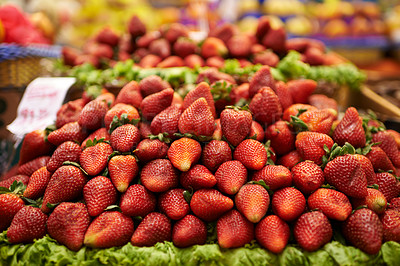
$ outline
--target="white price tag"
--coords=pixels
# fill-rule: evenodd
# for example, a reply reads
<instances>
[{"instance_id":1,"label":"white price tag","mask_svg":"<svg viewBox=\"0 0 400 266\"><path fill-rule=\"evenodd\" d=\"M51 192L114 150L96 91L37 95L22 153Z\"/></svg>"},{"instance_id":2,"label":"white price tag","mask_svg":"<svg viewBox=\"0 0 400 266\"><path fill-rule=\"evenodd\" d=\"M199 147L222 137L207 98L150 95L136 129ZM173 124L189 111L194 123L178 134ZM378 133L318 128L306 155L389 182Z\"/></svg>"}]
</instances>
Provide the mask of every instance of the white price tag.
<instances>
[{"instance_id":1,"label":"white price tag","mask_svg":"<svg viewBox=\"0 0 400 266\"><path fill-rule=\"evenodd\" d=\"M61 77L49 78L38 78L32 81L27 87L21 100L17 110L17 118L7 127L10 132L14 134L17 139L21 139L25 134L38 129L43 129L52 124L53 124L56 119L56 114L63 103L66 94L71 86L75 83L76 79L68 77Z\"/></svg>"}]
</instances>

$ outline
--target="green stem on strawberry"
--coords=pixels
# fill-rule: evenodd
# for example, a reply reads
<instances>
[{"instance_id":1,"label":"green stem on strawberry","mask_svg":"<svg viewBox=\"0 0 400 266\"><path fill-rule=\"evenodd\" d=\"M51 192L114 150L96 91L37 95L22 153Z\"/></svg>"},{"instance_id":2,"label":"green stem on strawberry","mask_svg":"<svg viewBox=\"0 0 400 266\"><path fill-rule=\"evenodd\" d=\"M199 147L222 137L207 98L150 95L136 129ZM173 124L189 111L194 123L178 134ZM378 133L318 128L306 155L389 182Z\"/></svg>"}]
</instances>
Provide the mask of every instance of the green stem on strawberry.
<instances>
[{"instance_id":1,"label":"green stem on strawberry","mask_svg":"<svg viewBox=\"0 0 400 266\"><path fill-rule=\"evenodd\" d=\"M87 176L89 176L89 175L82 167L82 166L75 162L68 161L64 161L62 165L70 165L74 166L78 168Z\"/></svg>"}]
</instances>

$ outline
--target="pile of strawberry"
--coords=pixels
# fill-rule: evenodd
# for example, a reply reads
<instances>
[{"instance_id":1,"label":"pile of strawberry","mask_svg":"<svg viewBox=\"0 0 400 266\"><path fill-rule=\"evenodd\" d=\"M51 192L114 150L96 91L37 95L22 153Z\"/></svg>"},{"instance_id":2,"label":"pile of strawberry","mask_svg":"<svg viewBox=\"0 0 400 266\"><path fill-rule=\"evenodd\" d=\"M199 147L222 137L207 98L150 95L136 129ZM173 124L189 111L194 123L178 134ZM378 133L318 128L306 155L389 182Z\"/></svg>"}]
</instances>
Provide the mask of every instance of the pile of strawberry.
<instances>
[{"instance_id":1,"label":"pile of strawberry","mask_svg":"<svg viewBox=\"0 0 400 266\"><path fill-rule=\"evenodd\" d=\"M75 252L84 245L95 248L106 248L131 244L137 246L153 246L158 242L171 241L178 247L206 244L210 226L215 225L216 240L221 248L241 247L255 239L261 246L275 253L280 253L291 240L307 251L315 251L332 239L334 230L342 232L348 243L371 255L377 253L384 241L400 241L400 183L394 175L400 166L400 133L382 128L382 123L372 117L363 119L354 107L347 108L342 119L338 120L338 106L335 100L319 94L313 94L318 84L311 80L295 80L275 83L268 66L263 66L248 82L238 85L232 77L214 70L201 73L195 87L182 97L158 76L149 76L138 83L133 81L125 85L116 96L106 91L95 99L84 97L64 104L57 114L56 129L47 134L47 130L37 130L26 135L21 148L19 165L12 176L1 182L0 207L0 230L6 230L9 243L28 243L48 235ZM229 92L229 98L220 98L220 93L212 93L219 88ZM39 207L27 206L41 201Z\"/></svg>"}]
</instances>

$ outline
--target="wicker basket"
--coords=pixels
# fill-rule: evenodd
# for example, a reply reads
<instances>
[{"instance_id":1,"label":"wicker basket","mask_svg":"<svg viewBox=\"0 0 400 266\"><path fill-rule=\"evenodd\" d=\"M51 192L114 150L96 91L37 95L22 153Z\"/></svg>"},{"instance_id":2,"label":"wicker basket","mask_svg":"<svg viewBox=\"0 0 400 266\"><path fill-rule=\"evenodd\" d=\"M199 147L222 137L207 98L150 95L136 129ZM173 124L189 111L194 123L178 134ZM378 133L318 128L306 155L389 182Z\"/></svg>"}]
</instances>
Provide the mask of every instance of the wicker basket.
<instances>
[{"instance_id":1,"label":"wicker basket","mask_svg":"<svg viewBox=\"0 0 400 266\"><path fill-rule=\"evenodd\" d=\"M22 58L0 62L0 88L11 88L16 87L18 88L27 86L31 81L37 77L39 77L42 72L42 68L40 64L41 57L30 57L28 58Z\"/></svg>"}]
</instances>

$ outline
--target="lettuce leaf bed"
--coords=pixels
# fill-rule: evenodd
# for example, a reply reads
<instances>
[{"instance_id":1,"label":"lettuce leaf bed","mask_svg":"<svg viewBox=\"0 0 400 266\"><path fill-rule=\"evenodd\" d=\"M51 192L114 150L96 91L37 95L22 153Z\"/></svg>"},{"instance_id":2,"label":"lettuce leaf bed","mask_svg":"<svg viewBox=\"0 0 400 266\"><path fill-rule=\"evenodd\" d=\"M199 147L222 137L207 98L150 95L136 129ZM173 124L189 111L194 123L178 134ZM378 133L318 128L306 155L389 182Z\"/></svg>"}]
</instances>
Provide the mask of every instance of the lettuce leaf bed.
<instances>
[{"instance_id":1,"label":"lettuce leaf bed","mask_svg":"<svg viewBox=\"0 0 400 266\"><path fill-rule=\"evenodd\" d=\"M177 248L170 242L159 243L152 247L135 247L129 243L124 246L105 249L94 249L83 247L77 252L71 251L48 236L29 244L10 244L7 240L5 231L0 236L0 265L108 265L198 265L228 265L232 266L241 265L344 265L385 265L394 266L400 264L400 244L395 242L387 242L383 244L379 253L375 255L369 255L352 246L345 246L336 241L332 241L317 251L313 252L306 252L294 245L288 245L281 254L274 254L261 247L256 243L249 244L242 248L230 249L222 249L216 244L197 245L187 248Z\"/></svg>"}]
</instances>

